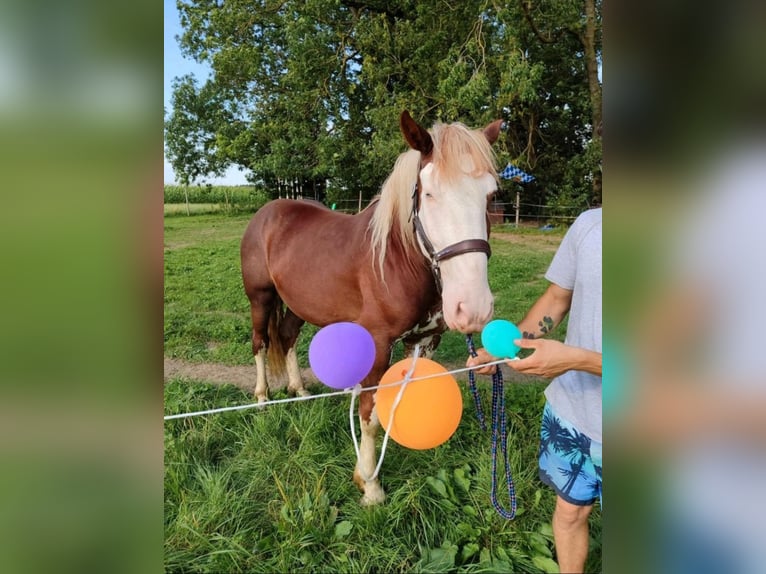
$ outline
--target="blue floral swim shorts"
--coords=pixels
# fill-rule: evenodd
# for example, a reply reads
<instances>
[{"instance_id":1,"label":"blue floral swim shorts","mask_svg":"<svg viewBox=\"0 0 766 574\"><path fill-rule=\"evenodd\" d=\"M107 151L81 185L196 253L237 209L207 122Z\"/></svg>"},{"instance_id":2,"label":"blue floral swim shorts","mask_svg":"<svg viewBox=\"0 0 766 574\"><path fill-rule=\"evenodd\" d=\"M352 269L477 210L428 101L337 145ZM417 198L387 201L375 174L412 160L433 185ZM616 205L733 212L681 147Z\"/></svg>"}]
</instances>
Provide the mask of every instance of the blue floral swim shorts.
<instances>
[{"instance_id":1,"label":"blue floral swim shorts","mask_svg":"<svg viewBox=\"0 0 766 574\"><path fill-rule=\"evenodd\" d=\"M602 444L591 440L588 436L581 433L567 421L560 418L546 401L541 428L541 439L539 453L539 475L541 480L554 489L559 496L572 504L583 506L591 505L601 498L602 488Z\"/></svg>"}]
</instances>

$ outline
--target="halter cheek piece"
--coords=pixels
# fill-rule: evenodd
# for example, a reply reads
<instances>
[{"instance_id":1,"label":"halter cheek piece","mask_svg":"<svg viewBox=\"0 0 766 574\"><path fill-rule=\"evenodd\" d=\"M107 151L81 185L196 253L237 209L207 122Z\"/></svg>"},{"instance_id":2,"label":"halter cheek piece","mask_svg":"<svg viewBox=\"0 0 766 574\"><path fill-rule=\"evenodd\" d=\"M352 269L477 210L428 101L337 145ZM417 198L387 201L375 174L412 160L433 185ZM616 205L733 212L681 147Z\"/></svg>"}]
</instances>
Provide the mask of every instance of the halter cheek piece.
<instances>
[{"instance_id":1,"label":"halter cheek piece","mask_svg":"<svg viewBox=\"0 0 766 574\"><path fill-rule=\"evenodd\" d=\"M419 216L419 210L420 196L417 182L413 185L412 208L411 216L416 234L428 255L431 267L439 293L442 293L442 284L440 268L440 262L465 253L474 252L480 252L485 253L488 259L491 255L491 249L489 243L483 239L467 239L448 246L441 250L436 252L426 233Z\"/></svg>"}]
</instances>

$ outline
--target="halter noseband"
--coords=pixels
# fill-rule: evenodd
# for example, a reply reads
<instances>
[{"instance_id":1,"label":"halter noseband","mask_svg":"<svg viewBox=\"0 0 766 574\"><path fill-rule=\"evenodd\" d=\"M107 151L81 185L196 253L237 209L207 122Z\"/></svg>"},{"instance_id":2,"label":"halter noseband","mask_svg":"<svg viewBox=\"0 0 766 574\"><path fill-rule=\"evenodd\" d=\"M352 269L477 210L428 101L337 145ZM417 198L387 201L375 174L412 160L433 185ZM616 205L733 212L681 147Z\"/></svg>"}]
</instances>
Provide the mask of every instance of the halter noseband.
<instances>
[{"instance_id":1,"label":"halter noseband","mask_svg":"<svg viewBox=\"0 0 766 574\"><path fill-rule=\"evenodd\" d=\"M413 221L415 231L423 246L428 255L431 267L439 293L442 293L442 284L440 266L440 262L454 257L463 254L471 252L480 252L485 253L488 260L491 255L491 249L489 243L483 239L467 239L448 246L441 250L436 252L426 233L419 216L419 203L418 183L416 182L413 187L412 206L411 216Z\"/></svg>"}]
</instances>

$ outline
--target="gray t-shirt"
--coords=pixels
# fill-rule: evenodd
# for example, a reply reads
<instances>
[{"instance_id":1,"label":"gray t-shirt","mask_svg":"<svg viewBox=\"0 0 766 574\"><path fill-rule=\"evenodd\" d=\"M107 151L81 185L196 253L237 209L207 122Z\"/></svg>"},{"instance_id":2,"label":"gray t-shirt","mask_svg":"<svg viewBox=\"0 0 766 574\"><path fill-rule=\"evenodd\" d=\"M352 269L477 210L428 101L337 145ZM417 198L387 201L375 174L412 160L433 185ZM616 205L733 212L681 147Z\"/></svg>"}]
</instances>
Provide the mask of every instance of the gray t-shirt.
<instances>
[{"instance_id":1,"label":"gray t-shirt","mask_svg":"<svg viewBox=\"0 0 766 574\"><path fill-rule=\"evenodd\" d=\"M577 218L566 234L545 276L548 281L573 292L565 344L598 352L602 352L602 208L587 210ZM572 370L564 373L552 381L545 391L546 398L556 413L594 441L602 442L602 377L581 371Z\"/></svg>"}]
</instances>

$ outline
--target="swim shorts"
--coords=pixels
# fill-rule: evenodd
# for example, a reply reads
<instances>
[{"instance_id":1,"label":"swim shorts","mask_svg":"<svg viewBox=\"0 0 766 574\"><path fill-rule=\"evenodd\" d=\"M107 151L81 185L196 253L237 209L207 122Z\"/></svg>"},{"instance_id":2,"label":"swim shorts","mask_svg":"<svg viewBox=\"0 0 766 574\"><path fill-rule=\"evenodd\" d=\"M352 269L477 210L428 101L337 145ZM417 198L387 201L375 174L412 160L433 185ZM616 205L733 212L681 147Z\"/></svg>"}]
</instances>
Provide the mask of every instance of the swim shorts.
<instances>
[{"instance_id":1,"label":"swim shorts","mask_svg":"<svg viewBox=\"0 0 766 574\"><path fill-rule=\"evenodd\" d=\"M601 498L602 486L602 444L591 440L588 436L581 433L567 421L560 418L546 401L541 428L541 439L539 453L539 476L542 481L554 489L559 496L572 504L583 506L592 505L596 500Z\"/></svg>"}]
</instances>

